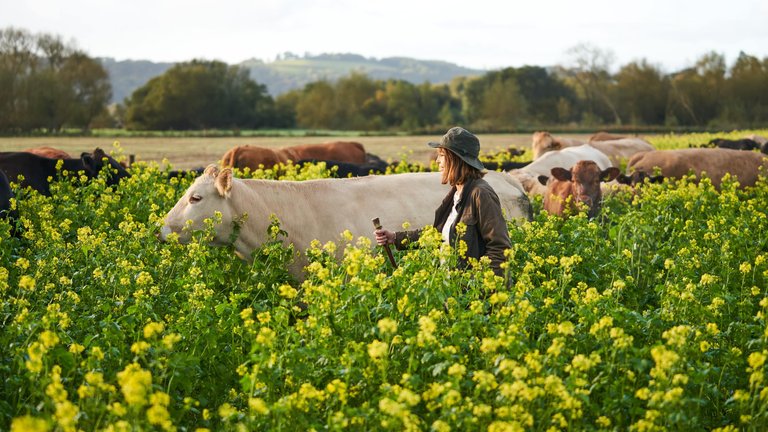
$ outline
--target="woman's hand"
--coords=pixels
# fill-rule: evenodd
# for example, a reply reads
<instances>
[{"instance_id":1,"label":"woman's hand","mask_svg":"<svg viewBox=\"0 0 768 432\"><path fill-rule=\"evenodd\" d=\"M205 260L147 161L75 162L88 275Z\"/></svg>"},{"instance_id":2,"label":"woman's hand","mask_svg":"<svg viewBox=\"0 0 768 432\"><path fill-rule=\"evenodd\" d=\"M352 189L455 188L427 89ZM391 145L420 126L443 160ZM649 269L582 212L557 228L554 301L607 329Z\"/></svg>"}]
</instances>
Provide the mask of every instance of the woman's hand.
<instances>
[{"instance_id":1,"label":"woman's hand","mask_svg":"<svg viewBox=\"0 0 768 432\"><path fill-rule=\"evenodd\" d=\"M387 230L382 229L378 229L373 232L376 238L377 245L393 244L395 240L395 233Z\"/></svg>"}]
</instances>

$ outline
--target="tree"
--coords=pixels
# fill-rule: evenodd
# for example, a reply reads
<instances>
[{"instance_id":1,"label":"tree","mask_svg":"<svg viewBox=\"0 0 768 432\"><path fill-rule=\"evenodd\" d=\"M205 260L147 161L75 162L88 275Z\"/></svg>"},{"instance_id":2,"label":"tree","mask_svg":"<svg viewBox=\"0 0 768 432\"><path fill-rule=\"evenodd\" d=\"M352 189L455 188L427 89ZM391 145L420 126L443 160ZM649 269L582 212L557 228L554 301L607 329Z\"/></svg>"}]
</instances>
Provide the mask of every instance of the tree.
<instances>
[{"instance_id":1,"label":"tree","mask_svg":"<svg viewBox=\"0 0 768 432\"><path fill-rule=\"evenodd\" d=\"M306 85L296 106L296 122L299 127L308 128L334 128L336 116L335 95L333 86L327 81L321 80Z\"/></svg>"},{"instance_id":2,"label":"tree","mask_svg":"<svg viewBox=\"0 0 768 432\"><path fill-rule=\"evenodd\" d=\"M580 44L568 50L572 60L573 66L569 68L562 68L561 71L573 81L584 100L587 118L593 118L606 119L612 117L615 124L620 125L622 121L611 95L612 78L609 71L610 67L614 60L614 54L609 50L602 50L588 44Z\"/></svg>"},{"instance_id":3,"label":"tree","mask_svg":"<svg viewBox=\"0 0 768 432\"><path fill-rule=\"evenodd\" d=\"M718 116L724 88L726 67L723 55L712 52L704 55L696 62L695 66L673 74L670 79L671 88L668 115L673 117L682 124L705 126Z\"/></svg>"},{"instance_id":4,"label":"tree","mask_svg":"<svg viewBox=\"0 0 768 432\"><path fill-rule=\"evenodd\" d=\"M622 117L635 125L656 125L664 123L669 89L668 83L659 69L651 65L645 60L630 63L622 67L616 76L617 109Z\"/></svg>"},{"instance_id":5,"label":"tree","mask_svg":"<svg viewBox=\"0 0 768 432\"><path fill-rule=\"evenodd\" d=\"M273 125L276 118L274 100L268 95L265 87L251 80L246 69L216 61L194 60L190 62L177 64L162 75L153 79L133 93L128 101L126 109L126 127L130 129L157 130L173 129L178 130L215 128L257 128Z\"/></svg>"},{"instance_id":6,"label":"tree","mask_svg":"<svg viewBox=\"0 0 768 432\"><path fill-rule=\"evenodd\" d=\"M82 52L64 44L58 36L44 34L34 35L24 30L10 28L0 30L0 131L28 131L40 128L55 132L66 126L87 129L93 119L104 112L111 95L111 88L107 73L103 66Z\"/></svg>"},{"instance_id":7,"label":"tree","mask_svg":"<svg viewBox=\"0 0 768 432\"><path fill-rule=\"evenodd\" d=\"M734 122L753 126L764 125L768 120L768 58L764 58L761 62L758 58L746 54L742 52L730 70L730 77L727 81L725 91L725 110L723 114L725 118Z\"/></svg>"}]
</instances>

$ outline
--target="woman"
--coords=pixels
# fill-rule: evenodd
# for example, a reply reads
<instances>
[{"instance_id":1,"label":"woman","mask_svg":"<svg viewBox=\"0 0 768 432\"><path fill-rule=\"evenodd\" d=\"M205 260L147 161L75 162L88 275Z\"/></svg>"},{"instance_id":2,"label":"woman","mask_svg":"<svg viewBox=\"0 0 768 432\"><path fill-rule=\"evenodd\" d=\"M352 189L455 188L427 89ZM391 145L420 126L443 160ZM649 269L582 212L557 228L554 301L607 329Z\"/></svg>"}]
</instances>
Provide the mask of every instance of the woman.
<instances>
[{"instance_id":1,"label":"woman","mask_svg":"<svg viewBox=\"0 0 768 432\"><path fill-rule=\"evenodd\" d=\"M504 251L512 246L498 196L489 184L482 178L485 174L482 162L478 159L480 147L479 141L475 135L460 127L453 127L443 136L440 142L428 142L429 146L437 149L438 155L437 162L442 175L441 184L449 184L453 187L435 213L434 227L441 232L445 242L456 247L459 240L463 240L467 246L466 258L478 259L484 256L490 257L491 267L496 275L502 276L501 263L505 262ZM418 240L422 230L394 232L382 229L374 231L378 245L393 244L399 249L403 249ZM464 223L467 228L463 236L457 240L456 223ZM460 265L465 268L468 260L460 258Z\"/></svg>"}]
</instances>

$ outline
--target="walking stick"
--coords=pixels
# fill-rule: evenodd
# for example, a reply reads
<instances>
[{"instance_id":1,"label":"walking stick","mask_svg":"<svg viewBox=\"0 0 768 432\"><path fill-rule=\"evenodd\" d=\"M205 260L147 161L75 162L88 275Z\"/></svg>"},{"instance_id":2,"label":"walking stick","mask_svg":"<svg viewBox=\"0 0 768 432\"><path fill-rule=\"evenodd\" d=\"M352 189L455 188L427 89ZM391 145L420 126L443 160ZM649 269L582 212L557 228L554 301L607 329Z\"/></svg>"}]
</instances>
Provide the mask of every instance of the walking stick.
<instances>
[{"instance_id":1,"label":"walking stick","mask_svg":"<svg viewBox=\"0 0 768 432\"><path fill-rule=\"evenodd\" d=\"M389 261L393 268L397 268L397 265L394 258L390 248L389 244L384 244L383 246L387 254ZM373 219L372 220L373 224L375 228L375 229L379 230L383 228L378 217Z\"/></svg>"}]
</instances>

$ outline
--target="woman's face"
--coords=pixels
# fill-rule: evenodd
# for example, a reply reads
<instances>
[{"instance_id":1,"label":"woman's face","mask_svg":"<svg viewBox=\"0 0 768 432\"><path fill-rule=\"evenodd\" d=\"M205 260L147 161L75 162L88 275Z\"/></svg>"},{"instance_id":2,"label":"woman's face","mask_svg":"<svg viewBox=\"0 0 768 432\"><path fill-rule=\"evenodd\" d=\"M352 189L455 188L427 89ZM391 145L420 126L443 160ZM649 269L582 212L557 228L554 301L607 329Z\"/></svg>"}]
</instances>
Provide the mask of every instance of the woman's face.
<instances>
[{"instance_id":1,"label":"woman's face","mask_svg":"<svg viewBox=\"0 0 768 432\"><path fill-rule=\"evenodd\" d=\"M445 155L446 150L442 149L443 148L438 148L437 151L437 158L436 160L438 164L439 171L443 173L445 165L446 160Z\"/></svg>"}]
</instances>

